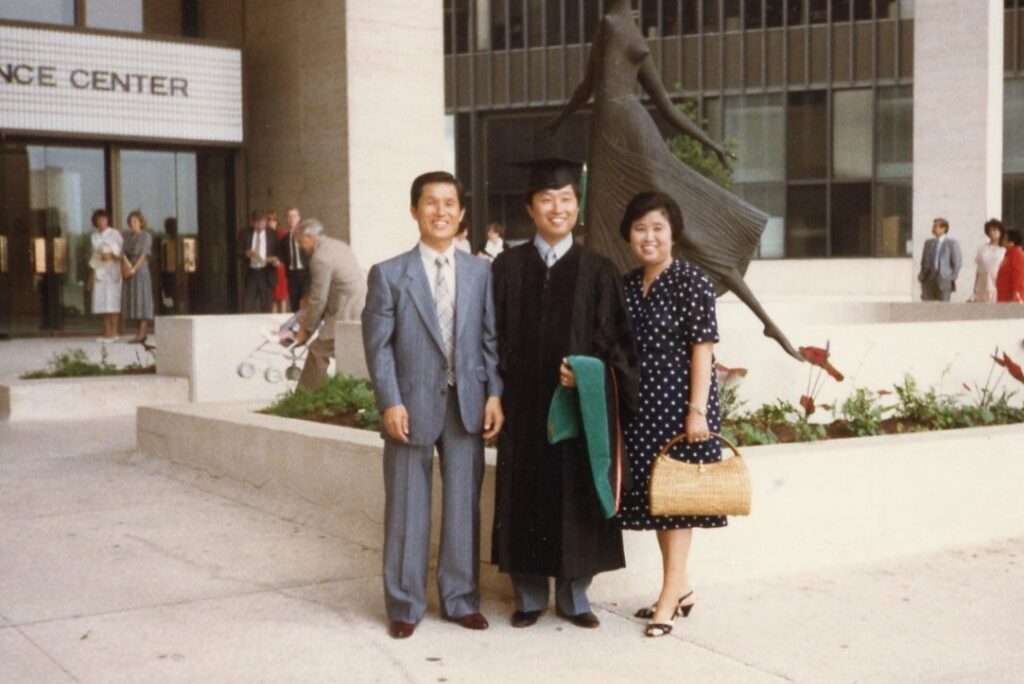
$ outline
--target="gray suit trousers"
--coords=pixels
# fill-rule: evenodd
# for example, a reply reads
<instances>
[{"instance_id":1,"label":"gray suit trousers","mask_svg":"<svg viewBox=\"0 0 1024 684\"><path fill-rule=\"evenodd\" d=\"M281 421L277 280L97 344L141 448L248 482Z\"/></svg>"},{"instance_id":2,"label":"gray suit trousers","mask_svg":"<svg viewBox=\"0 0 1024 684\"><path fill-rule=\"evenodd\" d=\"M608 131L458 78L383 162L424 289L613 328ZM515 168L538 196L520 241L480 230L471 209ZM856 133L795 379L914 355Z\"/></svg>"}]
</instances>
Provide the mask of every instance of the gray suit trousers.
<instances>
[{"instance_id":1,"label":"gray suit trousers","mask_svg":"<svg viewBox=\"0 0 1024 684\"><path fill-rule=\"evenodd\" d=\"M443 495L441 539L438 562L437 579L443 617L456 619L479 611L479 554L480 522L479 501L484 469L484 446L482 436L467 433L461 418L456 388L449 388L444 429L436 446L439 453ZM405 445L387 439L384 450L384 473L386 497L384 563L383 576L388 619L417 624L425 613L431 525L431 500L434 447Z\"/></svg>"},{"instance_id":2,"label":"gray suit trousers","mask_svg":"<svg viewBox=\"0 0 1024 684\"><path fill-rule=\"evenodd\" d=\"M540 575L513 573L512 579L517 610L529 612L545 610L549 605L550 585L550 577ZM592 581L592 575L573 579L555 578L556 609L561 615L574 616L586 613L592 609L586 592Z\"/></svg>"}]
</instances>

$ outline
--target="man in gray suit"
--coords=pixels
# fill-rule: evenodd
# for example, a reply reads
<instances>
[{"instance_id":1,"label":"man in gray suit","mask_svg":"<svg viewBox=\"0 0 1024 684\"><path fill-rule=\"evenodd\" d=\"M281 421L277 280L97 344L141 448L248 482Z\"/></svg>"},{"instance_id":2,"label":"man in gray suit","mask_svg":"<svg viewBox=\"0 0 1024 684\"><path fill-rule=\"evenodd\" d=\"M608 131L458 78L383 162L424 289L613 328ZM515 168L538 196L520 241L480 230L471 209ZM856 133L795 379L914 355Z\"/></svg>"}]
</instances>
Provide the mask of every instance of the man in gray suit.
<instances>
[{"instance_id":1,"label":"man in gray suit","mask_svg":"<svg viewBox=\"0 0 1024 684\"><path fill-rule=\"evenodd\" d=\"M463 186L455 177L442 171L420 175L411 185L411 214L419 226L420 243L411 251L374 266L369 272L367 301L362 316L364 347L378 405L383 415L385 508L384 585L390 636L397 638L409 637L425 613L431 518L431 483L434 448L439 452L443 489L443 514L437 577L443 617L470 629L486 629L489 623L479 611L479 499L484 467L484 439L497 436L504 420L501 404L502 383L497 370L497 347L491 275L488 263L455 249L453 240L465 215Z\"/></svg>"},{"instance_id":2,"label":"man in gray suit","mask_svg":"<svg viewBox=\"0 0 1024 684\"><path fill-rule=\"evenodd\" d=\"M945 218L936 218L933 222L932 232L934 237L926 241L923 251L920 272L918 278L922 286L922 301L950 301L951 294L955 289L955 283L962 265L962 257L959 245L954 239L948 237L949 223Z\"/></svg>"},{"instance_id":3,"label":"man in gray suit","mask_svg":"<svg viewBox=\"0 0 1024 684\"><path fill-rule=\"evenodd\" d=\"M353 251L347 243L324 235L322 223L315 219L307 219L299 225L301 249L310 257L308 264L311 275L311 283L301 322L302 327L296 337L297 344L305 344L322 321L323 325L317 338L310 346L298 385L307 390L315 389L324 381L330 361L334 354L335 323L339 321L357 321L364 306L366 295L366 283Z\"/></svg>"}]
</instances>

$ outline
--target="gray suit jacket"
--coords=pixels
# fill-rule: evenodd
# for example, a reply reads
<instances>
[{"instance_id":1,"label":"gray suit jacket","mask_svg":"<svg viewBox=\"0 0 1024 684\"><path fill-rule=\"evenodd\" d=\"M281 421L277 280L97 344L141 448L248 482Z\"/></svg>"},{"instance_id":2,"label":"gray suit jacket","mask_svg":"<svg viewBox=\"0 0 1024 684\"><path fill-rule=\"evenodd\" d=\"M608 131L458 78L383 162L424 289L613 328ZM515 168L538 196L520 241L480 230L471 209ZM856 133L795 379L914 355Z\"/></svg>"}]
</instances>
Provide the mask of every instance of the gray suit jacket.
<instances>
[{"instance_id":1,"label":"gray suit jacket","mask_svg":"<svg viewBox=\"0 0 1024 684\"><path fill-rule=\"evenodd\" d=\"M443 340L427 276L417 247L411 251L374 266L369 273L366 305L362 314L362 329L364 348L378 406L381 411L403 404L409 413L410 443L423 446L435 444L443 430L446 410L447 368ZM486 261L455 250L455 328L455 369L461 418L467 431L476 435L482 431L486 398L502 395L502 384L497 368L497 345L491 271Z\"/></svg>"},{"instance_id":2,"label":"gray suit jacket","mask_svg":"<svg viewBox=\"0 0 1024 684\"><path fill-rule=\"evenodd\" d=\"M366 299L366 286L363 275L350 246L346 242L321 235L314 252L308 263L311 276L309 302L304 320L304 327L312 333L321 319L325 322L320 334L321 339L330 340L334 338L336 321L358 320Z\"/></svg>"},{"instance_id":3,"label":"gray suit jacket","mask_svg":"<svg viewBox=\"0 0 1024 684\"><path fill-rule=\"evenodd\" d=\"M949 287L957 278L962 265L962 257L960 247L957 241L947 236L943 239L939 253L938 270L935 269L935 250L939 240L933 237L926 241L923 249L920 272L918 278L921 283L930 277L936 277L940 284Z\"/></svg>"}]
</instances>

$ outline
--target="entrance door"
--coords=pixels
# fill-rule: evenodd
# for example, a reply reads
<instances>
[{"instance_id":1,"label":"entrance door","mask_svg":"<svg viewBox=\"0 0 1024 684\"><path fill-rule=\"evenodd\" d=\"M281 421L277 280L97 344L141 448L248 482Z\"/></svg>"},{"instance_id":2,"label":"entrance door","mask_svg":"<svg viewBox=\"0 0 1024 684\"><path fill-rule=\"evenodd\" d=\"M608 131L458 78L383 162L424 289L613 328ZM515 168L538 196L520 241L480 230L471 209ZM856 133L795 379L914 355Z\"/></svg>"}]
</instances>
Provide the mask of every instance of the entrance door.
<instances>
[{"instance_id":1,"label":"entrance door","mask_svg":"<svg viewBox=\"0 0 1024 684\"><path fill-rule=\"evenodd\" d=\"M0 297L0 324L7 335L26 335L64 331L92 334L100 329L99 321L91 315L90 301L85 289L89 273L91 218L92 210L106 206L106 163L103 148L45 146L16 144L5 148L0 156L0 173L3 192L3 209L0 219L0 244L6 243L6 264L0 263L0 280L7 295Z\"/></svg>"}]
</instances>

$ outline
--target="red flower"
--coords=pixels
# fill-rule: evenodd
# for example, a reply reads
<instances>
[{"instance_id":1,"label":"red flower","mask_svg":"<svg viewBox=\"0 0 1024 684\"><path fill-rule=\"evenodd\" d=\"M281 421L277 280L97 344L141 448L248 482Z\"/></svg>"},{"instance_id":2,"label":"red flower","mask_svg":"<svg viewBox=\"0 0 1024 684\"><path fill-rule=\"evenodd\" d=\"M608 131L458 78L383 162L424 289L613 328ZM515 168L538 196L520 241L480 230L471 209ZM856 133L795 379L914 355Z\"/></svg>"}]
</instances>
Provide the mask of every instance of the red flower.
<instances>
[{"instance_id":1,"label":"red flower","mask_svg":"<svg viewBox=\"0 0 1024 684\"><path fill-rule=\"evenodd\" d=\"M730 368L716 362L715 367L716 376L719 384L726 383L746 377L748 371L744 368Z\"/></svg>"},{"instance_id":2,"label":"red flower","mask_svg":"<svg viewBox=\"0 0 1024 684\"><path fill-rule=\"evenodd\" d=\"M802 395L799 400L800 406L805 410L805 415L809 417L811 415L815 412L816 408L814 401L812 397L806 395Z\"/></svg>"},{"instance_id":3,"label":"red flower","mask_svg":"<svg viewBox=\"0 0 1024 684\"><path fill-rule=\"evenodd\" d=\"M1020 365L1016 363L1004 352L1001 365L1005 367L1010 375L1017 380L1024 383L1024 370Z\"/></svg>"},{"instance_id":4,"label":"red flower","mask_svg":"<svg viewBox=\"0 0 1024 684\"><path fill-rule=\"evenodd\" d=\"M969 392L973 390L972 389L967 383L963 383L962 385L965 390Z\"/></svg>"},{"instance_id":5,"label":"red flower","mask_svg":"<svg viewBox=\"0 0 1024 684\"><path fill-rule=\"evenodd\" d=\"M843 381L844 377L828 360L830 355L829 350L816 347L800 347L799 350L804 359L810 363L823 369L838 382Z\"/></svg>"}]
</instances>

